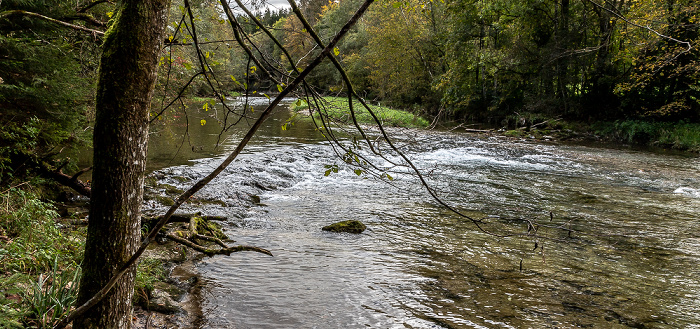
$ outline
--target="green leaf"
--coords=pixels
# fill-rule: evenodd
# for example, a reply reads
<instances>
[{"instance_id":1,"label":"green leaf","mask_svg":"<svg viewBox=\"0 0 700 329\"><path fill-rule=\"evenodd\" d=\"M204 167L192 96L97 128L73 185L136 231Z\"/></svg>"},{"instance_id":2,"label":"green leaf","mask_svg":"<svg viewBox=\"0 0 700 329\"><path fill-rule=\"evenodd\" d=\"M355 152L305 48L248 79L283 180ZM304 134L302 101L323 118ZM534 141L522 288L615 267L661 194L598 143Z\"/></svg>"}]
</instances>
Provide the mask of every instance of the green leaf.
<instances>
[{"instance_id":1,"label":"green leaf","mask_svg":"<svg viewBox=\"0 0 700 329\"><path fill-rule=\"evenodd\" d=\"M387 173L388 174L385 174L389 181L393 181L394 179L392 176Z\"/></svg>"},{"instance_id":2,"label":"green leaf","mask_svg":"<svg viewBox=\"0 0 700 329\"><path fill-rule=\"evenodd\" d=\"M325 171L324 176L329 176L331 172L331 169L329 169Z\"/></svg>"},{"instance_id":3,"label":"green leaf","mask_svg":"<svg viewBox=\"0 0 700 329\"><path fill-rule=\"evenodd\" d=\"M279 84L277 86L278 91L281 92L285 89Z\"/></svg>"},{"instance_id":4,"label":"green leaf","mask_svg":"<svg viewBox=\"0 0 700 329\"><path fill-rule=\"evenodd\" d=\"M354 173L359 176L361 175L363 171L360 169L356 169L355 168Z\"/></svg>"}]
</instances>

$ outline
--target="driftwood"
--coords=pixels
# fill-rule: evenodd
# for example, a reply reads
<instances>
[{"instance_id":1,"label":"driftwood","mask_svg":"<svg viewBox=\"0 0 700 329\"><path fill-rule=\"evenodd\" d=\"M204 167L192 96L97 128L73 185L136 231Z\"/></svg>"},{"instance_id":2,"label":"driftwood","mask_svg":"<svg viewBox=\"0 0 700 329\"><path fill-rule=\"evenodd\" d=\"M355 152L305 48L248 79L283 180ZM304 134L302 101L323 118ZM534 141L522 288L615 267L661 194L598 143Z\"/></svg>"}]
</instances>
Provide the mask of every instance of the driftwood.
<instances>
[{"instance_id":1,"label":"driftwood","mask_svg":"<svg viewBox=\"0 0 700 329\"><path fill-rule=\"evenodd\" d=\"M493 131L494 130L484 129L486 130L478 129L464 128L463 132L478 133L492 133Z\"/></svg>"},{"instance_id":2,"label":"driftwood","mask_svg":"<svg viewBox=\"0 0 700 329\"><path fill-rule=\"evenodd\" d=\"M78 179L83 174L91 170L92 167L85 168L70 176L62 172L62 167L66 165L64 164L55 169L50 165L44 161L34 161L35 168L40 172L40 174L74 190L82 195L89 197L91 196L91 189L89 184Z\"/></svg>"},{"instance_id":3,"label":"driftwood","mask_svg":"<svg viewBox=\"0 0 700 329\"><path fill-rule=\"evenodd\" d=\"M188 222L194 217L198 217L208 221L226 221L228 218L224 216L212 216L202 215L198 213L190 214L185 213L183 214L174 214L169 218L168 223L179 222ZM149 218L157 221L156 222L162 219L163 217L162 215L154 217Z\"/></svg>"},{"instance_id":4,"label":"driftwood","mask_svg":"<svg viewBox=\"0 0 700 329\"><path fill-rule=\"evenodd\" d=\"M236 246L229 246L221 239L228 239L224 233L219 228L214 225L209 225L208 221L201 217L196 216L192 216L189 220L187 229L173 232L166 235L168 239L202 253L208 256L221 255L229 255L234 252L247 251L254 251L266 254L272 256L272 253L268 250L252 246L246 246L242 245ZM200 240L214 243L221 248L211 248L197 242ZM208 234L202 234L205 230Z\"/></svg>"},{"instance_id":5,"label":"driftwood","mask_svg":"<svg viewBox=\"0 0 700 329\"><path fill-rule=\"evenodd\" d=\"M178 237L172 234L168 234L167 238L200 252L208 256L212 256L221 254L225 255L229 255L234 252L247 251L254 251L266 254L270 256L273 256L271 252L265 249L257 247L251 246L243 246L245 245L234 246L218 249L209 249L205 247L195 243L183 238Z\"/></svg>"}]
</instances>

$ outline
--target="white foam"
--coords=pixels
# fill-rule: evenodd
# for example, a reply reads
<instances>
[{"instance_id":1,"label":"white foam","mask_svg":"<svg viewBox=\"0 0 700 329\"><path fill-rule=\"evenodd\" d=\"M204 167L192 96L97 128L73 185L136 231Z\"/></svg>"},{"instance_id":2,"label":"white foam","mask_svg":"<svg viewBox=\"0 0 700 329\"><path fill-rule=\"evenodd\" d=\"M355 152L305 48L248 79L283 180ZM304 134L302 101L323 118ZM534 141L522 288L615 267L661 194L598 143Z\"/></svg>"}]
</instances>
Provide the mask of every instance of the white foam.
<instances>
[{"instance_id":1,"label":"white foam","mask_svg":"<svg viewBox=\"0 0 700 329\"><path fill-rule=\"evenodd\" d=\"M696 189L688 187L680 187L675 190L674 191L673 193L677 194L681 194L695 198L700 198L700 189Z\"/></svg>"}]
</instances>

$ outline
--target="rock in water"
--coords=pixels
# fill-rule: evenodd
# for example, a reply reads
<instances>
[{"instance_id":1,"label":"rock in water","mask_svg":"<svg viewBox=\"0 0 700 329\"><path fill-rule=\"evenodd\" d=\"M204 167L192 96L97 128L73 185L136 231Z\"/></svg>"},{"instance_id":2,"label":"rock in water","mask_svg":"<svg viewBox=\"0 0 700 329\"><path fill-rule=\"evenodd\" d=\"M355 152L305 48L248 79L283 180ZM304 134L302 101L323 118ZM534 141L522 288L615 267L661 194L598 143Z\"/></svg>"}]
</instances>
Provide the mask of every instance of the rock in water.
<instances>
[{"instance_id":1,"label":"rock in water","mask_svg":"<svg viewBox=\"0 0 700 329\"><path fill-rule=\"evenodd\" d=\"M323 227L322 230L331 232L342 233L342 232L358 234L363 232L367 228L362 222L355 220L349 220L345 221L339 222Z\"/></svg>"}]
</instances>

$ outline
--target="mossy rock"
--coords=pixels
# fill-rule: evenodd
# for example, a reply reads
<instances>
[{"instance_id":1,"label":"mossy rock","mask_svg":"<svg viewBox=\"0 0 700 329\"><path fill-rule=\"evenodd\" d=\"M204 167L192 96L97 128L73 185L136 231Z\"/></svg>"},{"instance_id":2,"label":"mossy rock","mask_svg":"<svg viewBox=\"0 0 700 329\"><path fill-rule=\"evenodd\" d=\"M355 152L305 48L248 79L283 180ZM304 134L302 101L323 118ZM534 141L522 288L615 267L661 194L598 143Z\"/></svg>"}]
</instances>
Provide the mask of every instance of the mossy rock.
<instances>
[{"instance_id":1,"label":"mossy rock","mask_svg":"<svg viewBox=\"0 0 700 329\"><path fill-rule=\"evenodd\" d=\"M152 176L147 176L144 180L144 185L150 187L156 187L157 185L157 178Z\"/></svg>"},{"instance_id":2,"label":"mossy rock","mask_svg":"<svg viewBox=\"0 0 700 329\"><path fill-rule=\"evenodd\" d=\"M261 198L257 195L250 194L249 197L252 203L256 204L260 204L261 202Z\"/></svg>"},{"instance_id":3,"label":"mossy rock","mask_svg":"<svg viewBox=\"0 0 700 329\"><path fill-rule=\"evenodd\" d=\"M196 225L197 233L204 235L208 235L222 240L227 240L228 236L224 233L220 225L211 221L209 221L201 217L194 217Z\"/></svg>"},{"instance_id":4,"label":"mossy rock","mask_svg":"<svg viewBox=\"0 0 700 329\"><path fill-rule=\"evenodd\" d=\"M183 193L185 191L174 186L167 184L159 184L157 187L157 188L164 189L165 193L169 195L178 195Z\"/></svg>"},{"instance_id":5,"label":"mossy rock","mask_svg":"<svg viewBox=\"0 0 700 329\"><path fill-rule=\"evenodd\" d=\"M155 198L159 203L165 206L171 206L175 204L175 202L173 199L166 196L157 195Z\"/></svg>"},{"instance_id":6,"label":"mossy rock","mask_svg":"<svg viewBox=\"0 0 700 329\"><path fill-rule=\"evenodd\" d=\"M228 207L228 205L225 201L221 200L211 199L203 199L205 200L200 200L202 204L206 204L217 205L223 207Z\"/></svg>"},{"instance_id":7,"label":"mossy rock","mask_svg":"<svg viewBox=\"0 0 700 329\"><path fill-rule=\"evenodd\" d=\"M574 196L577 201L581 203L587 204L594 203L600 201L598 197L594 195L580 192L575 192Z\"/></svg>"},{"instance_id":8,"label":"mossy rock","mask_svg":"<svg viewBox=\"0 0 700 329\"><path fill-rule=\"evenodd\" d=\"M348 220L339 222L323 227L322 230L331 232L342 233L351 233L358 234L363 232L367 228L362 222L355 220Z\"/></svg>"},{"instance_id":9,"label":"mossy rock","mask_svg":"<svg viewBox=\"0 0 700 329\"><path fill-rule=\"evenodd\" d=\"M181 183L182 183L186 182L190 180L189 178L182 176L173 176L172 178L177 181Z\"/></svg>"}]
</instances>

